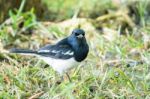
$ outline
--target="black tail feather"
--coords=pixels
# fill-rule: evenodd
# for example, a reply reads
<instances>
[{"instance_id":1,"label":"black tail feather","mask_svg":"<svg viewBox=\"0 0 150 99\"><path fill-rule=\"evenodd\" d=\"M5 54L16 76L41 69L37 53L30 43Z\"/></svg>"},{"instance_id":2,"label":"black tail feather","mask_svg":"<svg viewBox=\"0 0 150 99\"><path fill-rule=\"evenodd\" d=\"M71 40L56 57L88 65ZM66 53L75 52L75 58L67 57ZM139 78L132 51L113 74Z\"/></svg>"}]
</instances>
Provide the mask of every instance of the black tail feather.
<instances>
[{"instance_id":1,"label":"black tail feather","mask_svg":"<svg viewBox=\"0 0 150 99\"><path fill-rule=\"evenodd\" d=\"M16 53L29 54L36 54L38 52L36 51L24 49L16 49L14 48L8 51L11 53Z\"/></svg>"}]
</instances>

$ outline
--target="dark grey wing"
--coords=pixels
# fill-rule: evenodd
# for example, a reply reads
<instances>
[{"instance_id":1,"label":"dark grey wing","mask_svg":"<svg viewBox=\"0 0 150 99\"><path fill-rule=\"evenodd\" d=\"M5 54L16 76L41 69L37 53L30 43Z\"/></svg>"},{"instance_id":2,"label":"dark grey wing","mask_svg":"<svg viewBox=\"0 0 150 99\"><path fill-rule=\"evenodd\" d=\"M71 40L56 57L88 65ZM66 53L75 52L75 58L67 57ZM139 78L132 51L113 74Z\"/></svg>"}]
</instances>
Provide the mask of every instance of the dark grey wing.
<instances>
[{"instance_id":1,"label":"dark grey wing","mask_svg":"<svg viewBox=\"0 0 150 99\"><path fill-rule=\"evenodd\" d=\"M44 57L49 57L57 59L68 59L74 56L74 52L72 48L67 44L58 44L54 45L47 45L44 47L43 47L37 51L37 54Z\"/></svg>"}]
</instances>

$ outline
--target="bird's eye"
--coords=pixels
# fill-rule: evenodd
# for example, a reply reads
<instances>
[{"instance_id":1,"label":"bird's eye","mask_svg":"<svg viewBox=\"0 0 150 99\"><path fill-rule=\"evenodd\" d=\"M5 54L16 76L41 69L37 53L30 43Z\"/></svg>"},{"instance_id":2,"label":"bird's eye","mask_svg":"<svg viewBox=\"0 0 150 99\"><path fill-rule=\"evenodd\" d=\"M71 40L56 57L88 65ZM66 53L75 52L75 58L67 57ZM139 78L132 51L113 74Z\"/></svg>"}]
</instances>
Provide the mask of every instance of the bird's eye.
<instances>
[{"instance_id":1,"label":"bird's eye","mask_svg":"<svg viewBox=\"0 0 150 99\"><path fill-rule=\"evenodd\" d=\"M78 36L79 34L80 33L75 33L75 36Z\"/></svg>"}]
</instances>

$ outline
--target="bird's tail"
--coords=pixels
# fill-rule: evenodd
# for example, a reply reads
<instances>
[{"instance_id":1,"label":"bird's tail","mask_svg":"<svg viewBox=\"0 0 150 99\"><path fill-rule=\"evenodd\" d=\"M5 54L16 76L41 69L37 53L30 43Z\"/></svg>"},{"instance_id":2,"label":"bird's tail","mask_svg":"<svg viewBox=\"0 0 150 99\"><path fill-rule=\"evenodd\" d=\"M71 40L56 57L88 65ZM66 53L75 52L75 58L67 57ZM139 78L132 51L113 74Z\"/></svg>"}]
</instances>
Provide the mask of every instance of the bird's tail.
<instances>
[{"instance_id":1,"label":"bird's tail","mask_svg":"<svg viewBox=\"0 0 150 99\"><path fill-rule=\"evenodd\" d=\"M36 55L37 51L30 50L24 49L15 49L15 48L8 51L11 53L17 53L25 55Z\"/></svg>"}]
</instances>

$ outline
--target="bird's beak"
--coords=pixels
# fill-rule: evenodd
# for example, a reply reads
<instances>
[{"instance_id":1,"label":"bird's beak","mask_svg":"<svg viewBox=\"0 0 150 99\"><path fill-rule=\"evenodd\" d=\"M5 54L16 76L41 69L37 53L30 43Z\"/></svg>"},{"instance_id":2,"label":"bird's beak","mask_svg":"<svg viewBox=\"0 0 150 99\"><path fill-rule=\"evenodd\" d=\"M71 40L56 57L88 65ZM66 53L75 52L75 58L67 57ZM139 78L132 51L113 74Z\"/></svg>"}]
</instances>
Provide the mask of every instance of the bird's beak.
<instances>
[{"instance_id":1,"label":"bird's beak","mask_svg":"<svg viewBox=\"0 0 150 99\"><path fill-rule=\"evenodd\" d=\"M77 36L79 39L83 38L83 35L81 34Z\"/></svg>"}]
</instances>

